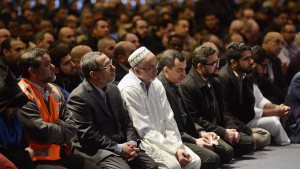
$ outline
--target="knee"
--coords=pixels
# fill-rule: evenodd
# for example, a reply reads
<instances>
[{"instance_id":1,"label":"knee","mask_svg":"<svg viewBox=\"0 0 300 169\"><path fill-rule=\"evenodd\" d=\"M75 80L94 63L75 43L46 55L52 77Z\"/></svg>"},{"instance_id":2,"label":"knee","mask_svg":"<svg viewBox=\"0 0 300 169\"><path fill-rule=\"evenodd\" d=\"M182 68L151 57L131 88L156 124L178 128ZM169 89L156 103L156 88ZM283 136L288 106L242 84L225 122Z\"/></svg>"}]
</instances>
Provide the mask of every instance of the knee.
<instances>
[{"instance_id":1,"label":"knee","mask_svg":"<svg viewBox=\"0 0 300 169\"><path fill-rule=\"evenodd\" d=\"M231 146L227 146L229 147L225 148L224 155L220 156L222 165L223 163L227 163L231 161L233 159L234 155L234 151L232 147Z\"/></svg>"},{"instance_id":2,"label":"knee","mask_svg":"<svg viewBox=\"0 0 300 169\"><path fill-rule=\"evenodd\" d=\"M202 159L201 160L201 169L216 169L220 166L221 160L219 156L220 155L218 155L215 153L210 153L208 158L204 159L206 160Z\"/></svg>"},{"instance_id":3,"label":"knee","mask_svg":"<svg viewBox=\"0 0 300 169\"><path fill-rule=\"evenodd\" d=\"M271 141L271 136L269 132L268 131L264 131L264 133L263 134L255 133L254 132L254 137L256 148L256 150L260 150L264 148L264 147L269 145Z\"/></svg>"},{"instance_id":4,"label":"knee","mask_svg":"<svg viewBox=\"0 0 300 169\"><path fill-rule=\"evenodd\" d=\"M196 155L197 156L193 156L193 158L191 162L192 163L191 167L192 166L191 168L200 169L201 165L201 161L200 157Z\"/></svg>"}]
</instances>

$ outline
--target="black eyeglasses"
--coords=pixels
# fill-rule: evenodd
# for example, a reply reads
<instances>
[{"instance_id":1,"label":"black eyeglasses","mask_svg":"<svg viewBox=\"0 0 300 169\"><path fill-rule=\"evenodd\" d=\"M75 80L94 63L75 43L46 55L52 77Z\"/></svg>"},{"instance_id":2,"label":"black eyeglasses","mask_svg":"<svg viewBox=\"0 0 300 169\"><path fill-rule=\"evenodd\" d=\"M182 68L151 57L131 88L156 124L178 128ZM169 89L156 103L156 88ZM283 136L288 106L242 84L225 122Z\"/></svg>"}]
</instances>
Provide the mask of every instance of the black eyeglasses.
<instances>
[{"instance_id":1,"label":"black eyeglasses","mask_svg":"<svg viewBox=\"0 0 300 169\"><path fill-rule=\"evenodd\" d=\"M108 64L106 66L94 69L93 71L102 70L104 70L109 69L113 67L112 59L110 59Z\"/></svg>"},{"instance_id":2,"label":"black eyeglasses","mask_svg":"<svg viewBox=\"0 0 300 169\"><path fill-rule=\"evenodd\" d=\"M213 67L219 66L220 62L220 58L217 59L217 60L211 63L205 63L204 65L214 66Z\"/></svg>"}]
</instances>

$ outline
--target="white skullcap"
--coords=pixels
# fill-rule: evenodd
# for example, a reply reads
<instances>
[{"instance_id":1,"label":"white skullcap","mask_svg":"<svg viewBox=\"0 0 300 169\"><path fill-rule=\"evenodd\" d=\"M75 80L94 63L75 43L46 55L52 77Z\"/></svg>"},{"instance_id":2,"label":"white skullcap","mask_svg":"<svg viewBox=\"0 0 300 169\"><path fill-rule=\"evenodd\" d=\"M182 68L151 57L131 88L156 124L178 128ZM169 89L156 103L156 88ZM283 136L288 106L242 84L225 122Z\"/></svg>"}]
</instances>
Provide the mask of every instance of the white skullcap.
<instances>
[{"instance_id":1,"label":"white skullcap","mask_svg":"<svg viewBox=\"0 0 300 169\"><path fill-rule=\"evenodd\" d=\"M138 64L150 53L152 52L145 47L143 46L137 49L128 57L128 61L131 67L135 67Z\"/></svg>"}]
</instances>

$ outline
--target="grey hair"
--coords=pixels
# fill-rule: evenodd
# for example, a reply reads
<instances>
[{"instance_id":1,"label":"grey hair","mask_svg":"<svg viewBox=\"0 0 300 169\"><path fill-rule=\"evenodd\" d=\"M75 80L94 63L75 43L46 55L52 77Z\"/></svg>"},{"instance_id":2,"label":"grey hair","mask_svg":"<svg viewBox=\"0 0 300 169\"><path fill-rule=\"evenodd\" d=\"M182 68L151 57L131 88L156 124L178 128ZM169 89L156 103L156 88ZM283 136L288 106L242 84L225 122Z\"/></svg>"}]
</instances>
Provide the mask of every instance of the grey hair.
<instances>
[{"instance_id":1,"label":"grey hair","mask_svg":"<svg viewBox=\"0 0 300 169\"><path fill-rule=\"evenodd\" d=\"M90 71L92 71L98 68L99 66L96 60L96 58L102 54L101 52L90 52L86 54L82 57L82 58L80 62L80 66L82 71L83 71L84 77L88 79L90 78Z\"/></svg>"},{"instance_id":2,"label":"grey hair","mask_svg":"<svg viewBox=\"0 0 300 169\"><path fill-rule=\"evenodd\" d=\"M201 46L197 47L194 51L194 56L192 58L192 64L195 69L199 63L204 64L207 62L207 58L212 55L216 53L217 51L211 47L207 46Z\"/></svg>"},{"instance_id":3,"label":"grey hair","mask_svg":"<svg viewBox=\"0 0 300 169\"><path fill-rule=\"evenodd\" d=\"M162 68L161 69L166 66L169 68L172 68L174 65L175 59L177 59L181 62L182 62L186 59L185 58L182 53L176 50L170 49L164 51L162 56L158 65L158 68Z\"/></svg>"}]
</instances>

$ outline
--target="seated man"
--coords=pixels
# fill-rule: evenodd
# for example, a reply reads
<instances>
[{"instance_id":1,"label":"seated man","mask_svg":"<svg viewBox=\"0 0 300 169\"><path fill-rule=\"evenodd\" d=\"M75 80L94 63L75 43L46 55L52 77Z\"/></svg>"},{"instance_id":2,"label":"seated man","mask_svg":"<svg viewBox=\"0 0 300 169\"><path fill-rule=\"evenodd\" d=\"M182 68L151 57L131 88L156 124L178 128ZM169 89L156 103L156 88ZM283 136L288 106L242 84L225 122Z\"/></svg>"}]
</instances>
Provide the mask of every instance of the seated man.
<instances>
[{"instance_id":1,"label":"seated man","mask_svg":"<svg viewBox=\"0 0 300 169\"><path fill-rule=\"evenodd\" d=\"M288 135L293 143L300 143L300 72L298 72L293 78L290 85L285 102L287 105L291 107L291 111L288 116L287 118L284 118L283 123L283 125Z\"/></svg>"},{"instance_id":2,"label":"seated man","mask_svg":"<svg viewBox=\"0 0 300 169\"><path fill-rule=\"evenodd\" d=\"M289 107L283 104L278 105L272 103L282 103L284 98L283 92L268 79L266 75L269 67L270 67L270 59L266 52L263 48L259 46L254 46L251 50L254 63L252 77L253 75L253 88L255 99L255 118L247 124L250 127L256 127L258 126L265 129L269 131L274 140L275 144L284 145L291 143L279 120L279 117L284 117L288 116L289 112Z\"/></svg>"},{"instance_id":3,"label":"seated man","mask_svg":"<svg viewBox=\"0 0 300 169\"><path fill-rule=\"evenodd\" d=\"M287 135L281 124L280 119L280 117L287 117L289 113L290 107L287 106L283 104L279 105L275 104L272 103L263 96L260 90L256 84L253 84L253 92L255 99L255 117L250 121L246 124L251 128L255 128L257 127L262 128L270 132L270 133L275 144L282 145L286 145L290 144L290 140Z\"/></svg>"},{"instance_id":4,"label":"seated man","mask_svg":"<svg viewBox=\"0 0 300 169\"><path fill-rule=\"evenodd\" d=\"M79 76L76 72L75 65L71 58L70 54L70 50L68 46L63 43L59 43L53 47L49 49L49 56L50 56L54 66L55 66L55 70L56 78L54 82L52 83L54 83L64 90L69 93L71 93L73 89L77 87L81 81ZM64 95L65 100L69 99L68 98L68 94L63 93Z\"/></svg>"},{"instance_id":5,"label":"seated man","mask_svg":"<svg viewBox=\"0 0 300 169\"><path fill-rule=\"evenodd\" d=\"M137 144L138 142L138 138L133 127L127 111L123 108L123 101L117 86L111 83L115 77L115 68L112 64L112 60L108 58L106 54L98 52L90 52L85 54L81 60L81 68L84 73L85 79L70 95L67 106L72 113L73 113L75 122L78 128L78 140L75 140L75 152L90 160L100 168L128 169L133 168L143 168L152 169L157 168L155 163L144 151L140 151Z\"/></svg>"},{"instance_id":6,"label":"seated man","mask_svg":"<svg viewBox=\"0 0 300 169\"><path fill-rule=\"evenodd\" d=\"M58 88L51 84L55 78L55 68L51 61L50 57L45 49L35 48L24 53L19 60L19 68L22 78L19 84L23 92L27 97L29 101L21 109L21 117L26 134L28 134L30 151L32 160L37 168L83 168L93 168L93 166L88 166L87 161L84 162L82 157L73 155L69 153L67 145L64 143L69 143L70 141L75 135L77 131L74 121L72 119L72 114L67 109L63 97Z\"/></svg>"},{"instance_id":7,"label":"seated man","mask_svg":"<svg viewBox=\"0 0 300 169\"><path fill-rule=\"evenodd\" d=\"M182 53L178 51L174 50L166 50L163 55L160 61L160 64L163 68L161 73L159 74L158 79L161 81L165 88L167 97L171 107L174 113L174 117L176 121L178 128L180 132L183 143L197 154L201 159L202 165L201 163L202 169L209 168L216 168L219 166L220 162L225 163L230 161L233 157L233 149L216 134L213 132L205 132L204 128L197 124L193 122L187 109L179 90L178 85L186 76L185 70L186 66L186 61Z\"/></svg>"},{"instance_id":8,"label":"seated man","mask_svg":"<svg viewBox=\"0 0 300 169\"><path fill-rule=\"evenodd\" d=\"M183 144L176 123L174 119L173 112L168 102L164 88L161 82L156 78L157 74L157 70L156 67L157 63L155 55L146 48L144 47L140 47L131 54L128 59L131 68L128 73L120 82L118 86L125 101L126 107L133 122L133 125L141 138L142 138L141 144L141 148L145 150L148 155L153 158L160 168L164 168L177 169L181 168L192 169L199 169L201 165L200 158L191 150Z\"/></svg>"},{"instance_id":9,"label":"seated man","mask_svg":"<svg viewBox=\"0 0 300 169\"><path fill-rule=\"evenodd\" d=\"M221 85L217 79L219 67L219 59L217 53L216 47L211 43L206 43L201 46L195 49L193 59L193 65L189 73L184 81L180 85L183 97L185 102L194 122L203 127L207 131L214 132L218 134L221 138L233 147L235 157L239 157L246 154L250 153L254 148L254 142L250 135L248 135L242 132L237 128L231 127L226 127L224 117L224 111L221 91L222 93Z\"/></svg>"},{"instance_id":10,"label":"seated man","mask_svg":"<svg viewBox=\"0 0 300 169\"><path fill-rule=\"evenodd\" d=\"M249 135L252 135L255 140L256 145L256 149L261 149L270 144L270 134L265 127L264 129L258 128L250 128L246 124L255 118L255 103L256 99L253 93L253 81L252 76L249 75L252 71L253 62L252 57L250 46L247 45L241 42L231 42L227 47L227 61L226 65L221 68L219 74L220 79L222 87L222 95L224 103L224 108L226 120L226 125L229 127L233 127Z\"/></svg>"},{"instance_id":11,"label":"seated man","mask_svg":"<svg viewBox=\"0 0 300 169\"><path fill-rule=\"evenodd\" d=\"M19 115L19 109L28 101L26 96L21 90L18 85L17 81L14 76L7 64L6 65L2 58L0 58L0 113L0 169L24 168L29 169L33 168L28 151L24 150L28 146L28 142L24 134L22 124Z\"/></svg>"}]
</instances>

